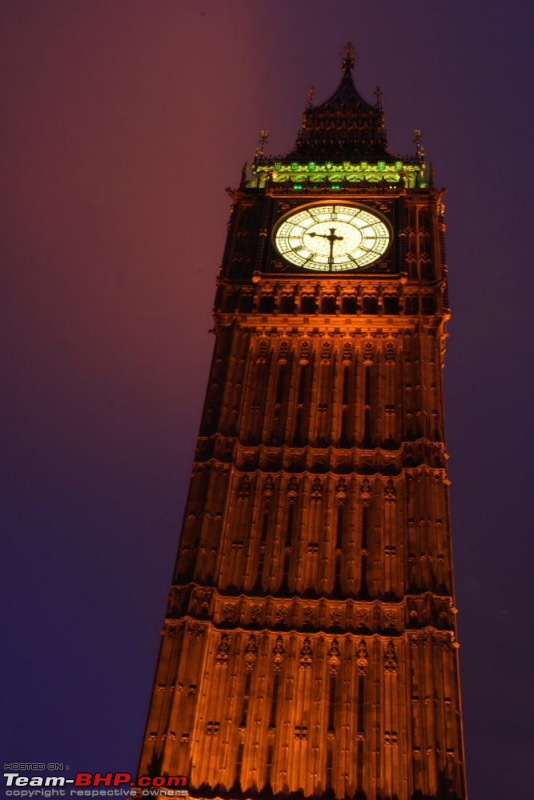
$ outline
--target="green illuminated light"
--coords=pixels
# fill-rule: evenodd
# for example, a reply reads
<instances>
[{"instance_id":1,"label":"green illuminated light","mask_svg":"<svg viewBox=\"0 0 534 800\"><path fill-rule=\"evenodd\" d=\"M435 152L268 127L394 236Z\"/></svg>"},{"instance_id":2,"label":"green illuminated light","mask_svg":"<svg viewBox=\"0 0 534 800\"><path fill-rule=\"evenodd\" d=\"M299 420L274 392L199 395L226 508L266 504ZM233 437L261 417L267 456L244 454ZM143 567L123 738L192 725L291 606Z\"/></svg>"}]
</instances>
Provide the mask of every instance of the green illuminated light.
<instances>
[{"instance_id":1,"label":"green illuminated light","mask_svg":"<svg viewBox=\"0 0 534 800\"><path fill-rule=\"evenodd\" d=\"M375 163L365 162L356 163L346 162L335 164L331 162L320 163L314 162L303 164L296 162L289 164L277 161L270 164L255 165L253 181L248 185L260 188L270 185L290 184L295 189L302 189L306 183L315 186L327 186L338 189L344 185L348 187L362 183L373 184L387 183L392 186L398 184L402 178L407 188L424 188L425 184L424 166L420 164L408 164L398 161L393 164L380 161Z\"/></svg>"}]
</instances>

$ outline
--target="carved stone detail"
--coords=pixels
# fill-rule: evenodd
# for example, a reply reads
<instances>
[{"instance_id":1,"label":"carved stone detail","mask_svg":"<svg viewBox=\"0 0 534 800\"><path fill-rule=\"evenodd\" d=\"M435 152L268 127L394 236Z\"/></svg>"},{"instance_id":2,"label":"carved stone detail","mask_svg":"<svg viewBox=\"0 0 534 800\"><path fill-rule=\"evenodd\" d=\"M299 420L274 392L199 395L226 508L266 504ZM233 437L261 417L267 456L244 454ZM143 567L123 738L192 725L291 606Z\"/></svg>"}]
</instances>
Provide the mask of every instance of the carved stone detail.
<instances>
[{"instance_id":1,"label":"carved stone detail","mask_svg":"<svg viewBox=\"0 0 534 800\"><path fill-rule=\"evenodd\" d=\"M328 660L329 672L333 675L337 674L338 669L341 662L341 654L339 646L337 639L333 639L330 645L328 653Z\"/></svg>"},{"instance_id":2,"label":"carved stone detail","mask_svg":"<svg viewBox=\"0 0 534 800\"><path fill-rule=\"evenodd\" d=\"M235 620L236 612L236 608L235 604L231 603L227 603L223 605L223 610L222 614L224 622L229 623L233 623Z\"/></svg>"},{"instance_id":3,"label":"carved stone detail","mask_svg":"<svg viewBox=\"0 0 534 800\"><path fill-rule=\"evenodd\" d=\"M384 671L387 673L397 673L398 661L395 645L391 639L387 645L385 650L383 664L384 662Z\"/></svg>"},{"instance_id":4,"label":"carved stone detail","mask_svg":"<svg viewBox=\"0 0 534 800\"><path fill-rule=\"evenodd\" d=\"M396 629L398 622L398 617L397 610L393 608L384 608L384 622L385 628L390 629Z\"/></svg>"},{"instance_id":5,"label":"carved stone detail","mask_svg":"<svg viewBox=\"0 0 534 800\"><path fill-rule=\"evenodd\" d=\"M343 346L342 356L342 360L345 361L350 361L352 358L352 346L350 342L345 342Z\"/></svg>"},{"instance_id":6,"label":"carved stone detail","mask_svg":"<svg viewBox=\"0 0 534 800\"><path fill-rule=\"evenodd\" d=\"M213 596L213 590L196 587L192 594L190 605L191 613L198 617L207 617L210 611L211 603Z\"/></svg>"},{"instance_id":7,"label":"carved stone detail","mask_svg":"<svg viewBox=\"0 0 534 800\"><path fill-rule=\"evenodd\" d=\"M337 483L336 488L336 499L338 504L341 505L345 502L347 495L347 484L345 478L340 478Z\"/></svg>"},{"instance_id":8,"label":"carved stone detail","mask_svg":"<svg viewBox=\"0 0 534 800\"><path fill-rule=\"evenodd\" d=\"M258 650L257 637L251 634L245 648L245 668L249 670L253 669L256 663Z\"/></svg>"},{"instance_id":9,"label":"carved stone detail","mask_svg":"<svg viewBox=\"0 0 534 800\"><path fill-rule=\"evenodd\" d=\"M368 664L368 658L369 658L367 646L363 638L359 643L357 648L356 657L356 661L358 668L359 674L364 674Z\"/></svg>"},{"instance_id":10,"label":"carved stone detail","mask_svg":"<svg viewBox=\"0 0 534 800\"><path fill-rule=\"evenodd\" d=\"M286 605L276 607L275 616L275 625L283 625L287 623L289 615L289 609Z\"/></svg>"},{"instance_id":11,"label":"carved stone detail","mask_svg":"<svg viewBox=\"0 0 534 800\"><path fill-rule=\"evenodd\" d=\"M221 665L227 665L229 660L230 646L230 638L228 634L223 633L220 637L219 644L217 649L215 658L216 664Z\"/></svg>"},{"instance_id":12,"label":"carved stone detail","mask_svg":"<svg viewBox=\"0 0 534 800\"><path fill-rule=\"evenodd\" d=\"M220 730L220 721L210 721L206 723L206 735L210 736L214 736L219 734Z\"/></svg>"},{"instance_id":13,"label":"carved stone detail","mask_svg":"<svg viewBox=\"0 0 534 800\"><path fill-rule=\"evenodd\" d=\"M245 474L241 479L239 484L238 493L238 498L243 499L247 499L250 497L251 489L251 483L250 478Z\"/></svg>"},{"instance_id":14,"label":"carved stone detail","mask_svg":"<svg viewBox=\"0 0 534 800\"><path fill-rule=\"evenodd\" d=\"M386 502L395 502L397 498L397 494L395 486L393 480L389 479L386 483L384 489L384 498Z\"/></svg>"},{"instance_id":15,"label":"carved stone detail","mask_svg":"<svg viewBox=\"0 0 534 800\"><path fill-rule=\"evenodd\" d=\"M361 607L357 607L354 614L356 628L368 628L370 624L370 609Z\"/></svg>"},{"instance_id":16,"label":"carved stone detail","mask_svg":"<svg viewBox=\"0 0 534 800\"><path fill-rule=\"evenodd\" d=\"M313 661L313 652L310 638L306 637L303 643L300 651L299 660L299 666L302 668L307 669L311 668Z\"/></svg>"},{"instance_id":17,"label":"carved stone detail","mask_svg":"<svg viewBox=\"0 0 534 800\"><path fill-rule=\"evenodd\" d=\"M371 486L370 482L368 478L364 478L361 483L360 490L360 494L363 504L365 505L369 503L371 496Z\"/></svg>"},{"instance_id":18,"label":"carved stone detail","mask_svg":"<svg viewBox=\"0 0 534 800\"><path fill-rule=\"evenodd\" d=\"M298 488L299 486L297 478L296 479L293 475L289 480L287 488L287 494L289 499L294 501L298 494Z\"/></svg>"},{"instance_id":19,"label":"carved stone detail","mask_svg":"<svg viewBox=\"0 0 534 800\"><path fill-rule=\"evenodd\" d=\"M311 490L311 497L312 501L318 502L322 500L323 496L323 487L321 479L317 476L312 483Z\"/></svg>"},{"instance_id":20,"label":"carved stone detail","mask_svg":"<svg viewBox=\"0 0 534 800\"><path fill-rule=\"evenodd\" d=\"M294 731L294 735L296 739L301 740L308 740L308 727L303 725L299 726L295 726Z\"/></svg>"},{"instance_id":21,"label":"carved stone detail","mask_svg":"<svg viewBox=\"0 0 534 800\"><path fill-rule=\"evenodd\" d=\"M265 480L263 486L263 491L264 499L267 503L271 499L274 493L274 482L273 477L269 475Z\"/></svg>"},{"instance_id":22,"label":"carved stone detail","mask_svg":"<svg viewBox=\"0 0 534 800\"><path fill-rule=\"evenodd\" d=\"M281 668L284 659L285 651L283 640L281 636L278 636L275 642L272 653L273 654L272 658L273 666L275 672L279 672Z\"/></svg>"}]
</instances>

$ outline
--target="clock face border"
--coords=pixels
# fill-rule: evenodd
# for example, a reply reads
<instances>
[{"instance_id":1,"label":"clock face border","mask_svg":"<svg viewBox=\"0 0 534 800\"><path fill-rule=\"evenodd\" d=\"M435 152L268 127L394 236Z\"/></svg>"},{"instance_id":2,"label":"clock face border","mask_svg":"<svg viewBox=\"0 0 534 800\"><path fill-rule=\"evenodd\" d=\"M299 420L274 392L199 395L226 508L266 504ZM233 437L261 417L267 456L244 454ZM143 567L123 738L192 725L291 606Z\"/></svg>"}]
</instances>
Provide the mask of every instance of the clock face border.
<instances>
[{"instance_id":1,"label":"clock face border","mask_svg":"<svg viewBox=\"0 0 534 800\"><path fill-rule=\"evenodd\" d=\"M311 275L338 275L370 270L389 253L393 242L393 228L389 219L382 213L367 205L349 201L342 201L336 198L336 200L330 201L321 200L296 206L281 216L274 226L271 238L274 249L277 255L293 268ZM303 212L315 208L326 208L328 207L337 207L354 209L368 214L384 226L387 231L388 237L387 244L383 252L377 253L375 258L364 264L342 262L342 265L324 263L314 266L306 266L306 264L297 264L291 260L278 247L278 234L282 226L292 218ZM326 235L315 234L326 240Z\"/></svg>"}]
</instances>

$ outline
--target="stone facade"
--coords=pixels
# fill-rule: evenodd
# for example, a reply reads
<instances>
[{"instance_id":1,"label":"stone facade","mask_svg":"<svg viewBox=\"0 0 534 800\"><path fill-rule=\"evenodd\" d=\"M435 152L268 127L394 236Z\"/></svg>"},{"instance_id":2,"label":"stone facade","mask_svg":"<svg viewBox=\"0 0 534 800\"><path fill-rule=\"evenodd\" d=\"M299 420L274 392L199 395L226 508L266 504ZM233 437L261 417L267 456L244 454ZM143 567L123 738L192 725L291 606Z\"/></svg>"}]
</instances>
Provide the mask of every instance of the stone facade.
<instances>
[{"instance_id":1,"label":"stone facade","mask_svg":"<svg viewBox=\"0 0 534 800\"><path fill-rule=\"evenodd\" d=\"M401 170L396 181L346 181L336 188L312 181L295 187L277 178L277 160L258 153L253 171L232 194L234 203L214 307L215 347L141 761L140 774L189 776L193 796L230 798L279 796L409 800L466 797L452 565L443 411L442 371L448 318L442 193L426 181L419 144L409 182ZM393 234L388 253L371 267L350 272L313 274L283 262L271 234L279 218L291 211L316 202L353 204L383 214ZM308 112L307 154L313 153L315 129L324 137L323 116L342 138L343 113L334 97ZM363 103L352 84L350 55L345 57L342 86L345 105ZM381 111L378 104L365 113L380 132ZM357 160L357 132L351 131L351 145Z\"/></svg>"}]
</instances>

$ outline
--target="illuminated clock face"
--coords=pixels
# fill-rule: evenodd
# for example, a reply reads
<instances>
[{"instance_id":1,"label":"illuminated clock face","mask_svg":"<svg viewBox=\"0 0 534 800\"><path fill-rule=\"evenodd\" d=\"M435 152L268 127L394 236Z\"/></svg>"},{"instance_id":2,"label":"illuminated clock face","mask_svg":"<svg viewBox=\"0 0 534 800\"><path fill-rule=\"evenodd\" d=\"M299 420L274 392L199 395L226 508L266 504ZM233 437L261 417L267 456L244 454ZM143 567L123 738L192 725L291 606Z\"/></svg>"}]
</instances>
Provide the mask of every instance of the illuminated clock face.
<instances>
[{"instance_id":1,"label":"illuminated clock face","mask_svg":"<svg viewBox=\"0 0 534 800\"><path fill-rule=\"evenodd\" d=\"M278 251L286 260L299 267L317 271L332 272L352 270L367 266L378 260L388 249L391 238L389 228L381 218L368 210L354 206L332 204L319 206L311 206L300 210L283 220L275 232L275 240Z\"/></svg>"}]
</instances>

